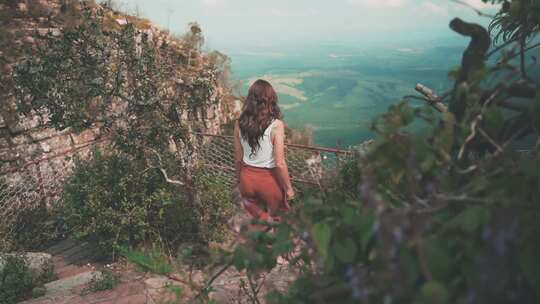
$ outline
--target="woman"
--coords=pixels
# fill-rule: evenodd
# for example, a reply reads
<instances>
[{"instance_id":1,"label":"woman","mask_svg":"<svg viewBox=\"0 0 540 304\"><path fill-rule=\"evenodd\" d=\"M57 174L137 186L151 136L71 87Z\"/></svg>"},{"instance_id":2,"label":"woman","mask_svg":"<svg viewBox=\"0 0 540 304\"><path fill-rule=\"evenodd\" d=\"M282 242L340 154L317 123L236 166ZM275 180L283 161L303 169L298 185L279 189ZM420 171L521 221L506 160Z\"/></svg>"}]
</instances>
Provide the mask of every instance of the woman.
<instances>
[{"instance_id":1,"label":"woman","mask_svg":"<svg viewBox=\"0 0 540 304\"><path fill-rule=\"evenodd\" d=\"M277 103L278 99L275 91L268 81L258 80L250 88L240 118L235 124L234 139L236 172L240 182L240 192L243 198L243 204L246 210L253 218L261 220L270 220L277 217L278 213L289 210L288 200L292 199L295 194L291 184L290 178L284 155L284 123L280 120L282 115Z\"/></svg>"}]
</instances>

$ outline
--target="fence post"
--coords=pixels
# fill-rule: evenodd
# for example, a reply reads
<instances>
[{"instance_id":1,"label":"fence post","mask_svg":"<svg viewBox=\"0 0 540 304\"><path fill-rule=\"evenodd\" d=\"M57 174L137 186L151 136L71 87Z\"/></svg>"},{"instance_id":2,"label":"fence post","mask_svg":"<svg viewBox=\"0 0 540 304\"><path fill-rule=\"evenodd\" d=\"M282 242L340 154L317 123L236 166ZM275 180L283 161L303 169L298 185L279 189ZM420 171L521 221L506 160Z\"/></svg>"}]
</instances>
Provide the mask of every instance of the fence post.
<instances>
[{"instance_id":1,"label":"fence post","mask_svg":"<svg viewBox=\"0 0 540 304\"><path fill-rule=\"evenodd\" d=\"M46 202L46 195L44 187L43 177L41 169L41 163L39 162L35 164L35 165L37 169L38 185L38 190L39 200L43 202Z\"/></svg>"}]
</instances>

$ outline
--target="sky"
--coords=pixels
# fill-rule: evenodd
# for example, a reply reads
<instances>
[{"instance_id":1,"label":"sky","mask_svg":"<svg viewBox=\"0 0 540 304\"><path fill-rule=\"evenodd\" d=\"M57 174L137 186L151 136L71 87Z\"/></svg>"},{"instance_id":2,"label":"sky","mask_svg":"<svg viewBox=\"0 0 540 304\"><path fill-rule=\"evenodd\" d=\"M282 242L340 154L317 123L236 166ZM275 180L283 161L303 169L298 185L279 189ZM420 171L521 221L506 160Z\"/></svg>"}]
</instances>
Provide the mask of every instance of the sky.
<instances>
[{"instance_id":1,"label":"sky","mask_svg":"<svg viewBox=\"0 0 540 304\"><path fill-rule=\"evenodd\" d=\"M399 41L441 39L455 35L448 28L449 21L454 17L458 16L465 20L486 23L488 19L479 17L469 8L450 0L273 0L269 1L253 0L114 0L118 8L129 13L137 13L141 16L149 19L163 28L175 33L182 33L186 31L188 22L196 21L201 25L208 45L212 48L218 49L234 45L241 47L257 44L266 44L305 42L349 42L360 41L364 43L382 43L390 39ZM470 5L487 12L493 12L494 7L479 0L462 0Z\"/></svg>"}]
</instances>

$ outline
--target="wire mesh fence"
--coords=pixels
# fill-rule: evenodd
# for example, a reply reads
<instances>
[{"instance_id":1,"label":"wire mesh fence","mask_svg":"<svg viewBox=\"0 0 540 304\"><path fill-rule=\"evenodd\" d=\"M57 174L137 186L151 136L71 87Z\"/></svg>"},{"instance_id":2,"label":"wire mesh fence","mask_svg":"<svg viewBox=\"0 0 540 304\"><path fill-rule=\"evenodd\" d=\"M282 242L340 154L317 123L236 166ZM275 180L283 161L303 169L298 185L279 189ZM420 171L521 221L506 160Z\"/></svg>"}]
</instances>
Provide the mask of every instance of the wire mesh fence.
<instances>
[{"instance_id":1,"label":"wire mesh fence","mask_svg":"<svg viewBox=\"0 0 540 304\"><path fill-rule=\"evenodd\" d=\"M22 212L44 207L49 207L57 203L61 196L65 181L70 175L75 165L74 159L77 157L83 158L87 156L91 148L99 144L103 143L103 141L94 141L66 150L54 155L37 159L29 162L17 168L8 169L0 173L0 219L0 229L4 233L10 233L4 228L17 229L21 228L14 224L18 219L17 215Z\"/></svg>"},{"instance_id":2,"label":"wire mesh fence","mask_svg":"<svg viewBox=\"0 0 540 304\"><path fill-rule=\"evenodd\" d=\"M46 158L37 159L15 169L0 172L0 217L2 226L10 226L11 221L15 221L19 212L45 206L49 207L57 203L61 197L64 184L69 177L75 165L74 159L78 157L86 158L93 146L106 143L104 141L94 141ZM340 163L352 156L352 151L297 145L286 145L286 158L292 180L297 184L318 185L323 177L329 172L339 167ZM194 134L199 146L198 163L203 174L214 181L229 187L232 191L236 181L235 175L233 137L229 136L205 134Z\"/></svg>"},{"instance_id":3,"label":"wire mesh fence","mask_svg":"<svg viewBox=\"0 0 540 304\"><path fill-rule=\"evenodd\" d=\"M312 185L318 185L323 177L330 171L334 171L345 161L352 158L353 154L351 150L346 150L300 145L286 144L286 160L293 183L297 183ZM200 154L200 164L203 168L203 174L221 182L227 185L233 186L236 181L234 163L234 145L232 136L217 135L197 133L201 145Z\"/></svg>"}]
</instances>

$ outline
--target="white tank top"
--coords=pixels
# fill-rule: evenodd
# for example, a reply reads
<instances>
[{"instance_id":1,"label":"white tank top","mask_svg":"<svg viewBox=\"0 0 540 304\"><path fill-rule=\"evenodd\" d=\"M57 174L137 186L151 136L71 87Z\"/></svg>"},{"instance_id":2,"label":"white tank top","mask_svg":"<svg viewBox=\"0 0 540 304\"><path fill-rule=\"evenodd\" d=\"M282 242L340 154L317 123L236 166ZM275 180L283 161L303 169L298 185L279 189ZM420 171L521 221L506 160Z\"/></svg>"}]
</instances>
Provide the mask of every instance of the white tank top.
<instances>
[{"instance_id":1,"label":"white tank top","mask_svg":"<svg viewBox=\"0 0 540 304\"><path fill-rule=\"evenodd\" d=\"M275 168L276 166L273 150L273 145L271 137L271 133L272 129L276 122L274 119L271 124L268 126L263 135L259 140L260 148L252 154L251 152L252 150L247 141L241 136L240 137L241 144L243 149L243 162L247 165L255 167L264 168Z\"/></svg>"}]
</instances>

